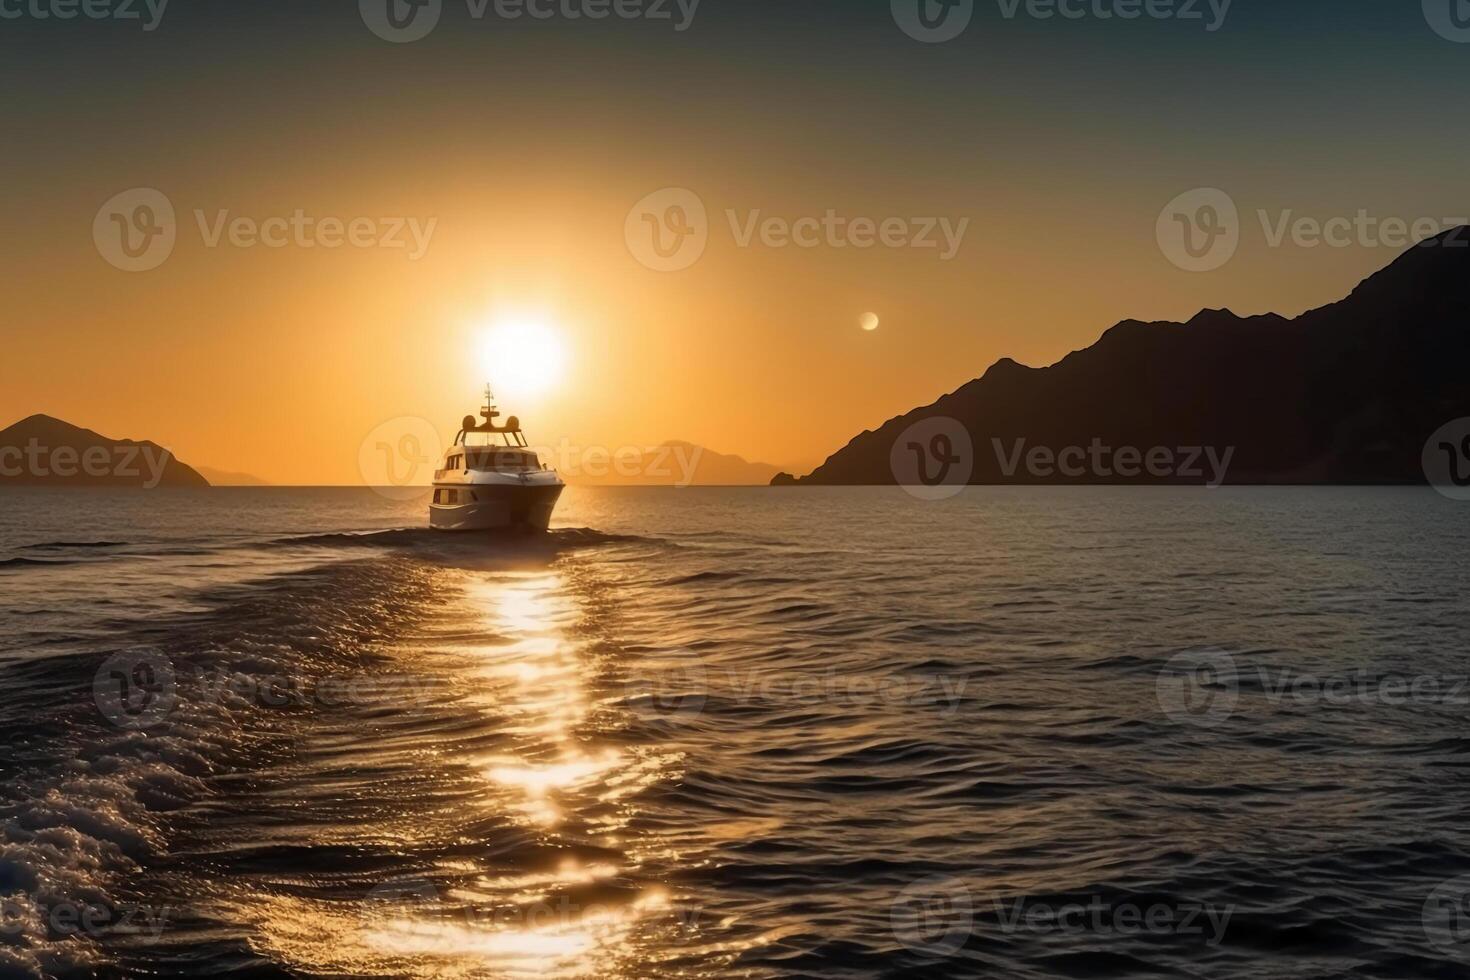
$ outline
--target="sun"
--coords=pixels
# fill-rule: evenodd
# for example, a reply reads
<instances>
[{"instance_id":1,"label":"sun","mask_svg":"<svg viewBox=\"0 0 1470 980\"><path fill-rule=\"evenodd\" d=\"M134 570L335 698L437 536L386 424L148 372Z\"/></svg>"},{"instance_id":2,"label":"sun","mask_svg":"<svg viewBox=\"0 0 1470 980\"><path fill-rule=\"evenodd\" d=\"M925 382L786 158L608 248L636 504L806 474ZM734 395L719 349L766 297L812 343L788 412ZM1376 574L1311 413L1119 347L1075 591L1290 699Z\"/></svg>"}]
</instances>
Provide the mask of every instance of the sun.
<instances>
[{"instance_id":1,"label":"sun","mask_svg":"<svg viewBox=\"0 0 1470 980\"><path fill-rule=\"evenodd\" d=\"M516 317L497 320L483 332L479 345L479 365L481 372L496 391L508 399L537 397L550 393L561 381L565 370L566 352L561 335L547 320Z\"/></svg>"}]
</instances>

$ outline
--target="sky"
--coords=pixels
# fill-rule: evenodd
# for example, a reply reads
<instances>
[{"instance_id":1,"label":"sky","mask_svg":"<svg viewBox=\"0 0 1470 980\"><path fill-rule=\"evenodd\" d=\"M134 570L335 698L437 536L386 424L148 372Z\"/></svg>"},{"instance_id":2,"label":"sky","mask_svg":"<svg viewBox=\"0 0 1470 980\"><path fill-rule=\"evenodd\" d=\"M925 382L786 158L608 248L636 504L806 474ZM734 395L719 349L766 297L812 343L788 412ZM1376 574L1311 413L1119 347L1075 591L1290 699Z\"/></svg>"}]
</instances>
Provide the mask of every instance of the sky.
<instances>
[{"instance_id":1,"label":"sky","mask_svg":"<svg viewBox=\"0 0 1470 980\"><path fill-rule=\"evenodd\" d=\"M387 20L387 0L153 0L88 0L91 17L67 0L0 0L4 314L0 426L41 411L119 438L154 438L187 462L287 483L360 484L363 447L388 428L427 424L449 439L491 380L537 444L606 451L679 439L805 472L860 432L956 389L1002 357L1049 365L1125 318L1185 320L1204 307L1293 315L1338 299L1399 252L1414 227L1437 230L1470 214L1463 107L1470 92L1470 19L1439 0L1151 0L974 0L922 25L910 0L446 0ZM487 364L485 336L529 328L559 339L565 365L551 384L530 387L506 356Z\"/></svg>"}]
</instances>

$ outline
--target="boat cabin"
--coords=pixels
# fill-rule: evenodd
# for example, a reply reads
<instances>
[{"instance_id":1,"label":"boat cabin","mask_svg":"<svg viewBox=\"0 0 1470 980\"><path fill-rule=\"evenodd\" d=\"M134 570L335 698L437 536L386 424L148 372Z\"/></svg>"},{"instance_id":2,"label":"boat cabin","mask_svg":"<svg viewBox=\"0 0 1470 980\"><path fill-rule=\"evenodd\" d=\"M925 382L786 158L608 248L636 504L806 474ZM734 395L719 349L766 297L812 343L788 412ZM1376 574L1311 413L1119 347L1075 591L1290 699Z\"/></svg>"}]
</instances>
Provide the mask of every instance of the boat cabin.
<instances>
[{"instance_id":1,"label":"boat cabin","mask_svg":"<svg viewBox=\"0 0 1470 980\"><path fill-rule=\"evenodd\" d=\"M501 416L495 407L492 390L487 385L485 407L479 412L484 422L477 422L474 416L465 416L453 447L447 452L442 473L473 471L519 473L545 470L536 453L530 449L517 417L509 416L502 425L496 421Z\"/></svg>"}]
</instances>

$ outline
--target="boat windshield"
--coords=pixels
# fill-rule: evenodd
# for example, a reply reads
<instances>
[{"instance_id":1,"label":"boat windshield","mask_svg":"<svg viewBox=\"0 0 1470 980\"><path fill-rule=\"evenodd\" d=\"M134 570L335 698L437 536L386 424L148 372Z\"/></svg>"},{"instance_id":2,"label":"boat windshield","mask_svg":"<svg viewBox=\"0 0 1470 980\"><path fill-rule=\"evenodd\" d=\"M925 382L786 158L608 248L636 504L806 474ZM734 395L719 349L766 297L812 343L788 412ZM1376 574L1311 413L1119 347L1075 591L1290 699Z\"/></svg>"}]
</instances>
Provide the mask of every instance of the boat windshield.
<instances>
[{"instance_id":1,"label":"boat windshield","mask_svg":"<svg viewBox=\"0 0 1470 980\"><path fill-rule=\"evenodd\" d=\"M503 448L469 448L467 452L469 468L481 471L519 471L540 469L539 459L535 453L526 450Z\"/></svg>"}]
</instances>

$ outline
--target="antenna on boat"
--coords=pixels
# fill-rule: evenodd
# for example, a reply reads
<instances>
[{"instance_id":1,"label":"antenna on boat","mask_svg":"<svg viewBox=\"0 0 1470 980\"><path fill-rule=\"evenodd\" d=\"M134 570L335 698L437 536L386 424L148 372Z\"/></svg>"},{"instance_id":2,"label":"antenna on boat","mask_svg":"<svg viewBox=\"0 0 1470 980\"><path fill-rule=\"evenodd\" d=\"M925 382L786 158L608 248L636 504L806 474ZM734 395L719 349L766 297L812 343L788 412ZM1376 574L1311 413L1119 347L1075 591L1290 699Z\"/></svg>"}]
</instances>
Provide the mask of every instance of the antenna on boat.
<instances>
[{"instance_id":1,"label":"antenna on boat","mask_svg":"<svg viewBox=\"0 0 1470 980\"><path fill-rule=\"evenodd\" d=\"M477 425L474 416L465 416L460 433L456 438L456 446L471 433L490 435L499 435L506 446L525 448L528 444L521 428L519 419L515 416L510 416L503 425L497 425L495 421L501 414L497 409L491 385L487 384L485 391L485 404L480 413L485 422Z\"/></svg>"},{"instance_id":2,"label":"antenna on boat","mask_svg":"<svg viewBox=\"0 0 1470 980\"><path fill-rule=\"evenodd\" d=\"M491 385L487 383L485 390L486 403L480 414L487 422L491 422L500 415L496 408L493 392Z\"/></svg>"}]
</instances>

